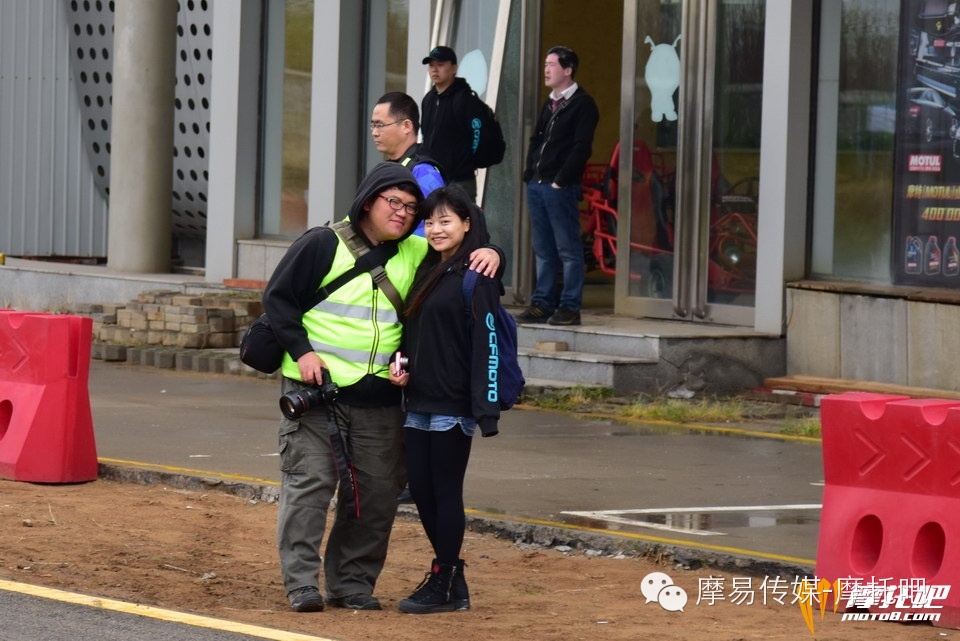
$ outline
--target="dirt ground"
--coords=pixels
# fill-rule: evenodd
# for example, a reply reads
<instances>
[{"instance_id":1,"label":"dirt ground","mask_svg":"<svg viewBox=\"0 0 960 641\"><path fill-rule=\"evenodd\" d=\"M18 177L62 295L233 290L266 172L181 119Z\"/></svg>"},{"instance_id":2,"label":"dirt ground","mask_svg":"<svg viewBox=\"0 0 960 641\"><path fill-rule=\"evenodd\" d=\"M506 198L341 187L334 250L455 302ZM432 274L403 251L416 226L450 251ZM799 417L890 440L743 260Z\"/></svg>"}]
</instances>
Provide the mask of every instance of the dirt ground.
<instances>
[{"instance_id":1,"label":"dirt ground","mask_svg":"<svg viewBox=\"0 0 960 641\"><path fill-rule=\"evenodd\" d=\"M213 492L205 493L101 480L85 484L56 486L0 481L0 578L349 641L418 641L443 638L492 641L657 640L839 640L848 641L960 639L960 633L923 624L909 625L886 622L842 622L839 614L815 615L815 636L810 633L790 595L780 605L758 588L763 578L714 571L712 576L723 577L728 593L735 577L742 586L749 579L755 602L737 604L725 598L709 605L699 587L710 570L684 570L650 558L611 558L582 552L527 548L505 540L468 531L464 553L473 606L469 612L414 616L400 613L395 606L416 587L431 560L426 540L417 522L397 520L388 561L376 590L385 610L367 613L333 609L303 615L290 611L282 590L274 544L276 505ZM641 592L641 581L651 572L663 572L688 594L684 611L669 611L656 601L648 603Z\"/></svg>"}]
</instances>

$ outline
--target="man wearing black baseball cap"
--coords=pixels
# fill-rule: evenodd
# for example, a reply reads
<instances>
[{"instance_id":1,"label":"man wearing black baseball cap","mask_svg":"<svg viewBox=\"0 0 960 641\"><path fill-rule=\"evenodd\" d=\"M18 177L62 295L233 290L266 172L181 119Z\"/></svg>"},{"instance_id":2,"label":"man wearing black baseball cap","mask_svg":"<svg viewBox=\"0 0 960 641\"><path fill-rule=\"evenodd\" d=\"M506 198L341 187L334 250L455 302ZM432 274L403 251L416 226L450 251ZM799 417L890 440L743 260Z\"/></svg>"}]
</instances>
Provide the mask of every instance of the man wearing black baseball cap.
<instances>
[{"instance_id":1,"label":"man wearing black baseball cap","mask_svg":"<svg viewBox=\"0 0 960 641\"><path fill-rule=\"evenodd\" d=\"M426 65L433 61L442 62L450 62L455 68L458 62L456 52L452 49L445 46L438 46L433 48L427 56L423 58L422 63Z\"/></svg>"},{"instance_id":2,"label":"man wearing black baseball cap","mask_svg":"<svg viewBox=\"0 0 960 641\"><path fill-rule=\"evenodd\" d=\"M477 194L475 171L478 167L474 162L474 132L471 124L482 103L465 79L456 76L458 59L455 50L446 46L436 46L422 60L423 65L429 65L428 71L433 87L421 101L422 137L421 151L433 158L444 168L448 184L458 184L475 202Z\"/></svg>"}]
</instances>

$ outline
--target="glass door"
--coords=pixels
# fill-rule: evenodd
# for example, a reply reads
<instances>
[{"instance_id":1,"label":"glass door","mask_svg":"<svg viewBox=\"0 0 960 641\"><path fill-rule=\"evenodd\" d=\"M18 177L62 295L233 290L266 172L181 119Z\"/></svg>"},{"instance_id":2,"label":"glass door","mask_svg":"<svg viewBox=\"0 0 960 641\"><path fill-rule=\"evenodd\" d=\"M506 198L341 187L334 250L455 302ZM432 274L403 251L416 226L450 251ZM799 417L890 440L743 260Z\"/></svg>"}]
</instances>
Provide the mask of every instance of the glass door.
<instances>
[{"instance_id":1,"label":"glass door","mask_svg":"<svg viewBox=\"0 0 960 641\"><path fill-rule=\"evenodd\" d=\"M621 123L621 146L629 145L632 153L616 157L617 182L630 188L617 190L611 209L599 220L616 238L616 255L630 258L616 261L616 310L630 314L695 321L752 325L755 294L761 102L764 24L764 0L637 0L628 3L625 24L624 92L633 90L633 96L624 95Z\"/></svg>"}]
</instances>

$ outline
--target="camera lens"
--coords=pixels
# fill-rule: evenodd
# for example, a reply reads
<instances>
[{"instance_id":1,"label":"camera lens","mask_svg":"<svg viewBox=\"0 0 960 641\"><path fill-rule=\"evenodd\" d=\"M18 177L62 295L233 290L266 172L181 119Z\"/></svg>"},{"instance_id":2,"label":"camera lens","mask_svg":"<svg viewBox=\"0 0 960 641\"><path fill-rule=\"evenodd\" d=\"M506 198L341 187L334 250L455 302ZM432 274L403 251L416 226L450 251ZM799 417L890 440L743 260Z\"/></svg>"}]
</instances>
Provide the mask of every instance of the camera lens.
<instances>
[{"instance_id":1,"label":"camera lens","mask_svg":"<svg viewBox=\"0 0 960 641\"><path fill-rule=\"evenodd\" d=\"M409 362L409 357L405 356L399 356L397 360L398 365L401 370L407 370Z\"/></svg>"},{"instance_id":2,"label":"camera lens","mask_svg":"<svg viewBox=\"0 0 960 641\"><path fill-rule=\"evenodd\" d=\"M323 396L319 389L309 388L308 389L296 390L284 394L279 400L279 404L281 411L286 418L293 420L299 419L305 412L323 403Z\"/></svg>"},{"instance_id":3,"label":"camera lens","mask_svg":"<svg viewBox=\"0 0 960 641\"><path fill-rule=\"evenodd\" d=\"M285 417L291 420L296 420L301 416L305 410L302 400L297 392L293 391L283 395L279 400L279 404L281 411Z\"/></svg>"}]
</instances>

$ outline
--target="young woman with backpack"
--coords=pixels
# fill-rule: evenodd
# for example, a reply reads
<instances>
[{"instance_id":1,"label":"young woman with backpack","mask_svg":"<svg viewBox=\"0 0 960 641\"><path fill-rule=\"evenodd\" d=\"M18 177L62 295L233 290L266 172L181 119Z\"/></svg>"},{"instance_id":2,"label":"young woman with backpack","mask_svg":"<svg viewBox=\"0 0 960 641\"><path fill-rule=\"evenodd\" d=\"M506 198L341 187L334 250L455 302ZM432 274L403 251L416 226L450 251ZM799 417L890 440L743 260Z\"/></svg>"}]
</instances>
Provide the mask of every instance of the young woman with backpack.
<instances>
[{"instance_id":1,"label":"young woman with backpack","mask_svg":"<svg viewBox=\"0 0 960 641\"><path fill-rule=\"evenodd\" d=\"M484 437L497 435L500 410L497 394L490 391L489 368L497 348L483 322L469 322L468 313L479 320L497 312L503 290L501 281L481 275L472 296L472 309L466 310L462 284L470 252L489 243L482 212L457 185L437 189L422 203L421 212L430 249L417 273L407 307L404 344L391 366L391 381L404 388L406 414L405 451L410 490L435 556L429 573L414 593L399 602L401 612L422 614L469 609L470 603L461 551L465 528L463 486L473 436L478 427Z\"/></svg>"}]
</instances>

